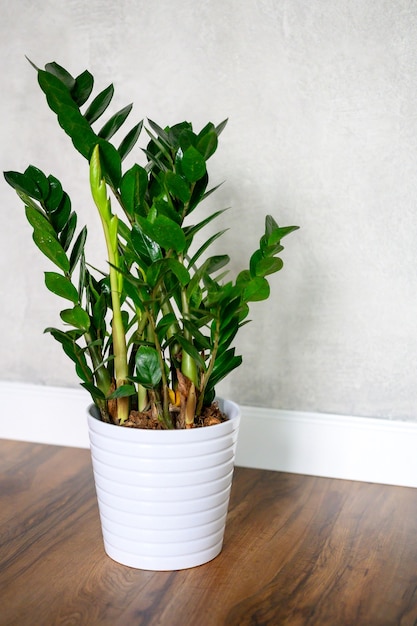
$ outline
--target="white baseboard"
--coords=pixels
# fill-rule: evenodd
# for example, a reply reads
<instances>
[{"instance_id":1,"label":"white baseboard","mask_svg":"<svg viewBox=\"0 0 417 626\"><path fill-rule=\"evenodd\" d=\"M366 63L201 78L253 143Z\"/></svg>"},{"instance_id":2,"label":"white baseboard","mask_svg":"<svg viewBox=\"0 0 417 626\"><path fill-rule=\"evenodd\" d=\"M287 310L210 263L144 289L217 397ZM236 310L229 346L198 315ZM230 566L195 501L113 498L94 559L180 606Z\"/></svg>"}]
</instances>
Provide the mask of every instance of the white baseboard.
<instances>
[{"instance_id":1,"label":"white baseboard","mask_svg":"<svg viewBox=\"0 0 417 626\"><path fill-rule=\"evenodd\" d=\"M243 406L236 463L241 466L326 477L379 483L410 487L417 487L417 423L334 415L266 409ZM0 438L88 448L89 444L86 421L86 407L90 402L89 395L81 389L51 387L0 381Z\"/></svg>"}]
</instances>

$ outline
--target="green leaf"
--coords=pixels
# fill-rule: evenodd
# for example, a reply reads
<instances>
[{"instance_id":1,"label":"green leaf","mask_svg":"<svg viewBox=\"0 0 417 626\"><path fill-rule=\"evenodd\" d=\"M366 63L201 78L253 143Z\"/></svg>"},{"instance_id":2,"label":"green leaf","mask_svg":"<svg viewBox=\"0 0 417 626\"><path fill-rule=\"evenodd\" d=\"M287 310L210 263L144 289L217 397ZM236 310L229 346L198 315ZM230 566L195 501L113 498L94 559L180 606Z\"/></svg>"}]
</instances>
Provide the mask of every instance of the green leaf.
<instances>
[{"instance_id":1,"label":"green leaf","mask_svg":"<svg viewBox=\"0 0 417 626\"><path fill-rule=\"evenodd\" d=\"M58 208L51 212L49 216L56 233L60 233L66 225L70 217L71 213L71 202L69 197L64 191L64 194Z\"/></svg>"},{"instance_id":2,"label":"green leaf","mask_svg":"<svg viewBox=\"0 0 417 626\"><path fill-rule=\"evenodd\" d=\"M71 243L74 234L76 229L77 221L77 216L75 212L72 212L65 226L59 236L59 240L64 250L67 251Z\"/></svg>"},{"instance_id":3,"label":"green leaf","mask_svg":"<svg viewBox=\"0 0 417 626\"><path fill-rule=\"evenodd\" d=\"M206 349L207 350L211 350L211 345L209 340L206 336L202 334L196 325L191 321L187 319L183 319L183 323L184 327L192 336L194 341L197 345L198 350Z\"/></svg>"},{"instance_id":4,"label":"green leaf","mask_svg":"<svg viewBox=\"0 0 417 626\"><path fill-rule=\"evenodd\" d=\"M114 399L132 396L136 394L137 393L136 389L134 385L124 384L126 385L122 385L109 395L107 399Z\"/></svg>"},{"instance_id":5,"label":"green leaf","mask_svg":"<svg viewBox=\"0 0 417 626\"><path fill-rule=\"evenodd\" d=\"M190 276L187 270L178 260L171 258L163 258L151 264L146 275L148 283L153 287L156 285L160 277L169 271L174 274L182 286L186 286L190 280Z\"/></svg>"},{"instance_id":6,"label":"green leaf","mask_svg":"<svg viewBox=\"0 0 417 626\"><path fill-rule=\"evenodd\" d=\"M149 346L141 345L136 354L135 362L136 366L136 380L146 388L153 389L159 385L162 377L160 366L159 357L156 349Z\"/></svg>"},{"instance_id":7,"label":"green leaf","mask_svg":"<svg viewBox=\"0 0 417 626\"><path fill-rule=\"evenodd\" d=\"M119 188L121 177L121 158L116 148L110 143L99 137L98 141L100 148L100 161L103 172L107 180L114 189Z\"/></svg>"},{"instance_id":8,"label":"green leaf","mask_svg":"<svg viewBox=\"0 0 417 626\"><path fill-rule=\"evenodd\" d=\"M94 83L94 78L88 70L86 70L78 76L75 80L75 84L71 90L71 95L78 107L81 107L88 99L92 91Z\"/></svg>"},{"instance_id":9,"label":"green leaf","mask_svg":"<svg viewBox=\"0 0 417 626\"><path fill-rule=\"evenodd\" d=\"M55 76L64 84L66 88L70 91L75 87L76 81L68 71L55 62L52 62L45 65L45 70L49 73Z\"/></svg>"},{"instance_id":10,"label":"green leaf","mask_svg":"<svg viewBox=\"0 0 417 626\"><path fill-rule=\"evenodd\" d=\"M241 365L242 361L242 356L235 356L235 348L230 348L232 349L227 350L220 356L216 359L212 374L209 380L208 389L212 389L214 387L233 370Z\"/></svg>"},{"instance_id":11,"label":"green leaf","mask_svg":"<svg viewBox=\"0 0 417 626\"><path fill-rule=\"evenodd\" d=\"M105 140L109 140L119 129L123 124L127 118L132 109L133 104L129 104L118 112L114 114L102 128L97 135Z\"/></svg>"},{"instance_id":12,"label":"green leaf","mask_svg":"<svg viewBox=\"0 0 417 626\"><path fill-rule=\"evenodd\" d=\"M133 127L122 141L119 146L118 151L122 161L130 152L136 143L140 135L143 125L143 121L142 121Z\"/></svg>"},{"instance_id":13,"label":"green leaf","mask_svg":"<svg viewBox=\"0 0 417 626\"><path fill-rule=\"evenodd\" d=\"M145 169L137 164L135 164L124 174L121 180L120 189L123 205L128 214L133 217L134 213L139 213L144 214L144 210L140 210L143 204L148 186L148 175Z\"/></svg>"},{"instance_id":14,"label":"green leaf","mask_svg":"<svg viewBox=\"0 0 417 626\"><path fill-rule=\"evenodd\" d=\"M269 284L265 278L261 277L255 277L248 282L245 287L243 293L243 297L246 302L253 301L257 301L264 300L268 298L270 294L270 289Z\"/></svg>"},{"instance_id":15,"label":"green leaf","mask_svg":"<svg viewBox=\"0 0 417 626\"><path fill-rule=\"evenodd\" d=\"M162 254L160 246L151 238L146 235L137 224L134 224L132 228L131 237L132 244L135 251L141 260L148 266L152 263L162 258Z\"/></svg>"},{"instance_id":16,"label":"green leaf","mask_svg":"<svg viewBox=\"0 0 417 626\"><path fill-rule=\"evenodd\" d=\"M218 144L218 138L216 132L213 130L202 135L200 134L198 137L196 146L197 150L201 153L204 159L207 160L213 155L217 148Z\"/></svg>"},{"instance_id":17,"label":"green leaf","mask_svg":"<svg viewBox=\"0 0 417 626\"><path fill-rule=\"evenodd\" d=\"M24 174L33 180L36 184L40 192L43 200L47 197L49 192L49 183L47 178L45 174L41 170L31 164L26 170Z\"/></svg>"},{"instance_id":18,"label":"green leaf","mask_svg":"<svg viewBox=\"0 0 417 626\"><path fill-rule=\"evenodd\" d=\"M224 229L224 230L218 232L213 235L207 240L203 243L190 260L189 263L189 267L193 267L198 259L213 242L225 233L228 229Z\"/></svg>"},{"instance_id":19,"label":"green leaf","mask_svg":"<svg viewBox=\"0 0 417 626\"><path fill-rule=\"evenodd\" d=\"M174 197L180 199L184 203L188 202L191 196L191 191L189 186L185 180L180 176L171 171L167 171L164 178L167 189L170 194Z\"/></svg>"},{"instance_id":20,"label":"green leaf","mask_svg":"<svg viewBox=\"0 0 417 626\"><path fill-rule=\"evenodd\" d=\"M224 129L226 125L228 122L228 118L227 118L217 126L215 130L216 130L217 135L219 136Z\"/></svg>"},{"instance_id":21,"label":"green leaf","mask_svg":"<svg viewBox=\"0 0 417 626\"><path fill-rule=\"evenodd\" d=\"M49 192L46 201L46 208L48 212L56 210L59 206L63 198L64 192L61 184L59 180L50 174L48 177L49 188Z\"/></svg>"},{"instance_id":22,"label":"green leaf","mask_svg":"<svg viewBox=\"0 0 417 626\"><path fill-rule=\"evenodd\" d=\"M153 241L166 250L174 249L178 254L186 248L186 241L184 233L181 227L175 222L169 218L163 215L158 215L153 223L148 220L138 216L137 219L145 234L153 240Z\"/></svg>"},{"instance_id":23,"label":"green leaf","mask_svg":"<svg viewBox=\"0 0 417 626\"><path fill-rule=\"evenodd\" d=\"M106 399L105 394L97 387L92 383L90 382L84 382L80 384L84 388L89 392L94 402L95 401L102 401Z\"/></svg>"},{"instance_id":24,"label":"green leaf","mask_svg":"<svg viewBox=\"0 0 417 626\"><path fill-rule=\"evenodd\" d=\"M274 257L267 257L261 259L256 265L256 276L266 276L281 270L283 266L283 262L282 259Z\"/></svg>"},{"instance_id":25,"label":"green leaf","mask_svg":"<svg viewBox=\"0 0 417 626\"><path fill-rule=\"evenodd\" d=\"M87 228L84 226L82 230L80 231L70 255L70 273L72 273L80 258L84 250L87 236Z\"/></svg>"},{"instance_id":26,"label":"green leaf","mask_svg":"<svg viewBox=\"0 0 417 626\"><path fill-rule=\"evenodd\" d=\"M65 298L69 300L75 304L77 304L78 300L78 293L75 287L68 278L60 274L53 272L45 272L45 283L47 288L53 293L61 297Z\"/></svg>"},{"instance_id":27,"label":"green leaf","mask_svg":"<svg viewBox=\"0 0 417 626\"><path fill-rule=\"evenodd\" d=\"M205 159L195 147L191 145L184 152L181 161L181 165L182 171L188 182L192 183L201 179L206 173L206 168Z\"/></svg>"},{"instance_id":28,"label":"green leaf","mask_svg":"<svg viewBox=\"0 0 417 626\"><path fill-rule=\"evenodd\" d=\"M269 236L268 239L268 245L272 246L280 242L282 238L299 228L298 226L290 226L286 227L279 227L274 230L273 231Z\"/></svg>"},{"instance_id":29,"label":"green leaf","mask_svg":"<svg viewBox=\"0 0 417 626\"><path fill-rule=\"evenodd\" d=\"M200 353L195 346L182 335L177 332L174 336L174 340L179 343L181 347L196 363L201 369L205 370L205 363Z\"/></svg>"},{"instance_id":30,"label":"green leaf","mask_svg":"<svg viewBox=\"0 0 417 626\"><path fill-rule=\"evenodd\" d=\"M42 193L37 184L31 177L21 173L12 171L8 171L4 173L5 180L17 191L22 192L27 195L38 200L42 200Z\"/></svg>"},{"instance_id":31,"label":"green leaf","mask_svg":"<svg viewBox=\"0 0 417 626\"><path fill-rule=\"evenodd\" d=\"M38 248L54 263L66 273L69 269L69 261L64 250L58 240L52 227L44 216L38 211L30 207L26 207L26 215L29 222L34 227L33 239Z\"/></svg>"},{"instance_id":32,"label":"green leaf","mask_svg":"<svg viewBox=\"0 0 417 626\"><path fill-rule=\"evenodd\" d=\"M71 325L82 330L87 331L90 326L90 319L88 315L84 309L83 310L81 306L77 305L72 309L63 310L60 314L61 319L66 323Z\"/></svg>"},{"instance_id":33,"label":"green leaf","mask_svg":"<svg viewBox=\"0 0 417 626\"><path fill-rule=\"evenodd\" d=\"M92 124L102 115L109 105L113 97L114 93L114 88L112 84L111 84L96 96L93 101L88 108L84 115L85 118L88 123Z\"/></svg>"}]
</instances>

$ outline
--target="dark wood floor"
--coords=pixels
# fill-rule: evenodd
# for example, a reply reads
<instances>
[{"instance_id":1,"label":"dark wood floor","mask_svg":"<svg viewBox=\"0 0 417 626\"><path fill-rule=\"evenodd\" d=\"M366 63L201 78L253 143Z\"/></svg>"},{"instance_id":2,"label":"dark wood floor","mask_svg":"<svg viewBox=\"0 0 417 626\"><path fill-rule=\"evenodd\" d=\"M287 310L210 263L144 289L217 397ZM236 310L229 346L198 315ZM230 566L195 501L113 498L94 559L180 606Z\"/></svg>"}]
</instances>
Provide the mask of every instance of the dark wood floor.
<instances>
[{"instance_id":1,"label":"dark wood floor","mask_svg":"<svg viewBox=\"0 0 417 626\"><path fill-rule=\"evenodd\" d=\"M213 562L191 570L161 573L134 570L114 563L103 552L89 453L85 450L0 440L0 626L98 625L109 626L219 626L280 625L303 626L409 626L417 624L417 490L248 469L236 468L223 552Z\"/></svg>"}]
</instances>

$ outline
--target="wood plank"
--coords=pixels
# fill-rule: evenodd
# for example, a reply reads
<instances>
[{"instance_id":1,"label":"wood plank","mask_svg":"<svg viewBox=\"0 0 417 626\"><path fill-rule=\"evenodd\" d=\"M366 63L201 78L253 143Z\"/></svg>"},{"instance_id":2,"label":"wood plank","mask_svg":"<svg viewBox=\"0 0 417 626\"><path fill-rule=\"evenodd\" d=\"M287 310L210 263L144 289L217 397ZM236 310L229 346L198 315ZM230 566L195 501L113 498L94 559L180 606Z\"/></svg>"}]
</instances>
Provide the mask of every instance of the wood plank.
<instances>
[{"instance_id":1,"label":"wood plank","mask_svg":"<svg viewBox=\"0 0 417 626\"><path fill-rule=\"evenodd\" d=\"M236 468L223 552L212 562L194 569L177 572L149 572L136 570L116 564L104 554L89 455L85 450L2 440L0 446L0 626L31 626L55 624L177 626L200 624L204 626L294 625L333 626L411 626L417 624L417 493L415 489L311 477L260 470Z\"/></svg>"}]
</instances>

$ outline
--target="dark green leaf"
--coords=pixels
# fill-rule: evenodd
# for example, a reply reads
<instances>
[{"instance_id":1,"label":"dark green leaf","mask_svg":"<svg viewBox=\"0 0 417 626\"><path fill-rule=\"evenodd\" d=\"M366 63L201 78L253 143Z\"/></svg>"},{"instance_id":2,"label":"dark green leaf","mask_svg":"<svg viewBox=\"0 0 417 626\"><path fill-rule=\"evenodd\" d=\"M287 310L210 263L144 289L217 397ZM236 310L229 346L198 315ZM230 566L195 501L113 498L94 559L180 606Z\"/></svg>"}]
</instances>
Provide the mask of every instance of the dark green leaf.
<instances>
[{"instance_id":1,"label":"dark green leaf","mask_svg":"<svg viewBox=\"0 0 417 626\"><path fill-rule=\"evenodd\" d=\"M69 197L64 191L64 194L58 208L52 211L49 216L56 233L60 233L66 225L70 217L71 211L71 202Z\"/></svg>"},{"instance_id":2,"label":"dark green leaf","mask_svg":"<svg viewBox=\"0 0 417 626\"><path fill-rule=\"evenodd\" d=\"M65 251L67 251L71 243L76 228L77 222L77 216L75 212L72 212L65 226L60 234L59 239L62 246Z\"/></svg>"},{"instance_id":3,"label":"dark green leaf","mask_svg":"<svg viewBox=\"0 0 417 626\"><path fill-rule=\"evenodd\" d=\"M100 146L100 156L102 169L105 176L111 187L116 189L119 187L121 178L121 158L116 148L111 143L99 138L98 142Z\"/></svg>"},{"instance_id":4,"label":"dark green leaf","mask_svg":"<svg viewBox=\"0 0 417 626\"><path fill-rule=\"evenodd\" d=\"M194 266L198 259L213 242L221 236L228 230L226 229L223 230L213 235L206 241L203 244L197 251L190 260L189 263L189 267L190 267Z\"/></svg>"},{"instance_id":5,"label":"dark green leaf","mask_svg":"<svg viewBox=\"0 0 417 626\"><path fill-rule=\"evenodd\" d=\"M30 177L18 172L9 171L4 173L5 180L17 191L23 192L29 196L38 200L42 200L42 193L35 181Z\"/></svg>"},{"instance_id":6,"label":"dark green leaf","mask_svg":"<svg viewBox=\"0 0 417 626\"><path fill-rule=\"evenodd\" d=\"M180 176L171 171L166 172L164 180L168 191L172 196L181 200L181 202L186 203L190 199L191 193L190 187L184 179Z\"/></svg>"},{"instance_id":7,"label":"dark green leaf","mask_svg":"<svg viewBox=\"0 0 417 626\"><path fill-rule=\"evenodd\" d=\"M56 210L59 206L63 198L64 193L60 181L50 174L48 177L49 187L49 191L48 195L46 199L46 208L48 212Z\"/></svg>"},{"instance_id":8,"label":"dark green leaf","mask_svg":"<svg viewBox=\"0 0 417 626\"><path fill-rule=\"evenodd\" d=\"M175 222L169 218L163 215L158 215L153 223L148 220L138 216L138 221L145 234L162 247L167 250L172 249L179 253L183 251L186 245L186 241L184 233L180 226Z\"/></svg>"},{"instance_id":9,"label":"dark green leaf","mask_svg":"<svg viewBox=\"0 0 417 626\"><path fill-rule=\"evenodd\" d=\"M114 88L112 84L105 89L96 96L93 101L88 108L84 115L85 118L89 124L92 124L102 115L109 105L111 101L114 94Z\"/></svg>"},{"instance_id":10,"label":"dark green leaf","mask_svg":"<svg viewBox=\"0 0 417 626\"><path fill-rule=\"evenodd\" d=\"M97 135L105 140L109 140L119 129L122 126L132 109L132 104L129 104L118 112L114 114L102 128Z\"/></svg>"},{"instance_id":11,"label":"dark green leaf","mask_svg":"<svg viewBox=\"0 0 417 626\"><path fill-rule=\"evenodd\" d=\"M75 84L71 91L71 96L79 108L86 102L90 95L92 91L94 83L94 78L88 70L86 70L78 76L75 80Z\"/></svg>"},{"instance_id":12,"label":"dark green leaf","mask_svg":"<svg viewBox=\"0 0 417 626\"><path fill-rule=\"evenodd\" d=\"M68 71L55 62L51 62L45 66L45 70L49 73L55 76L64 84L68 91L70 91L74 88L75 84L75 80Z\"/></svg>"},{"instance_id":13,"label":"dark green leaf","mask_svg":"<svg viewBox=\"0 0 417 626\"><path fill-rule=\"evenodd\" d=\"M75 304L78 302L78 293L75 287L68 278L60 274L53 272L45 272L45 283L47 288L53 293L61 297L65 298L69 300Z\"/></svg>"},{"instance_id":14,"label":"dark green leaf","mask_svg":"<svg viewBox=\"0 0 417 626\"><path fill-rule=\"evenodd\" d=\"M28 220L34 228L33 239L40 250L54 263L66 273L69 269L69 261L64 250L56 237L52 227L43 215L31 207L26 207L26 215Z\"/></svg>"},{"instance_id":15,"label":"dark green leaf","mask_svg":"<svg viewBox=\"0 0 417 626\"><path fill-rule=\"evenodd\" d=\"M206 173L206 166L204 157L200 153L195 147L191 145L184 152L181 161L181 167L185 177L191 183L195 182L201 179Z\"/></svg>"},{"instance_id":16,"label":"dark green leaf","mask_svg":"<svg viewBox=\"0 0 417 626\"><path fill-rule=\"evenodd\" d=\"M146 388L152 389L158 386L161 380L162 376L158 354L155 348L142 345L139 348L136 354L135 362L136 366L136 379Z\"/></svg>"},{"instance_id":17,"label":"dark green leaf","mask_svg":"<svg viewBox=\"0 0 417 626\"><path fill-rule=\"evenodd\" d=\"M160 246L143 232L137 223L132 226L131 238L132 244L140 259L142 259L147 266L156 261L162 258L162 254Z\"/></svg>"},{"instance_id":18,"label":"dark green leaf","mask_svg":"<svg viewBox=\"0 0 417 626\"><path fill-rule=\"evenodd\" d=\"M84 382L80 384L84 388L89 392L94 402L95 401L102 401L106 399L106 398L103 392L97 387L93 384L89 382Z\"/></svg>"},{"instance_id":19,"label":"dark green leaf","mask_svg":"<svg viewBox=\"0 0 417 626\"><path fill-rule=\"evenodd\" d=\"M84 226L80 232L74 244L70 257L70 273L72 273L80 257L84 250L87 236L87 228Z\"/></svg>"},{"instance_id":20,"label":"dark green leaf","mask_svg":"<svg viewBox=\"0 0 417 626\"><path fill-rule=\"evenodd\" d=\"M24 174L33 180L36 184L41 194L43 200L46 198L49 192L49 183L47 178L45 174L39 169L31 165L26 169Z\"/></svg>"},{"instance_id":21,"label":"dark green leaf","mask_svg":"<svg viewBox=\"0 0 417 626\"><path fill-rule=\"evenodd\" d=\"M201 332L195 324L189 320L183 318L183 324L185 329L190 333L193 338L194 343L195 343L198 350L210 350L212 346L211 345L209 338L202 334Z\"/></svg>"},{"instance_id":22,"label":"dark green leaf","mask_svg":"<svg viewBox=\"0 0 417 626\"><path fill-rule=\"evenodd\" d=\"M143 125L143 121L134 126L131 130L122 141L119 146L118 150L121 160L124 160L136 143L138 139L141 132Z\"/></svg>"},{"instance_id":23,"label":"dark green leaf","mask_svg":"<svg viewBox=\"0 0 417 626\"><path fill-rule=\"evenodd\" d=\"M112 393L108 396L108 399L114 399L132 396L136 394L136 389L134 385L133 385L126 384L119 387Z\"/></svg>"},{"instance_id":24,"label":"dark green leaf","mask_svg":"<svg viewBox=\"0 0 417 626\"><path fill-rule=\"evenodd\" d=\"M139 209L143 204L148 185L148 175L145 169L137 164L134 164L123 176L121 182L120 189L123 205L128 214L133 217L134 213L139 213L144 214L144 212Z\"/></svg>"},{"instance_id":25,"label":"dark green leaf","mask_svg":"<svg viewBox=\"0 0 417 626\"><path fill-rule=\"evenodd\" d=\"M184 351L192 358L201 369L205 370L205 364L203 359L201 355L195 346L182 335L177 332L174 336L175 341L179 344Z\"/></svg>"}]
</instances>

